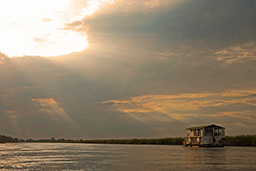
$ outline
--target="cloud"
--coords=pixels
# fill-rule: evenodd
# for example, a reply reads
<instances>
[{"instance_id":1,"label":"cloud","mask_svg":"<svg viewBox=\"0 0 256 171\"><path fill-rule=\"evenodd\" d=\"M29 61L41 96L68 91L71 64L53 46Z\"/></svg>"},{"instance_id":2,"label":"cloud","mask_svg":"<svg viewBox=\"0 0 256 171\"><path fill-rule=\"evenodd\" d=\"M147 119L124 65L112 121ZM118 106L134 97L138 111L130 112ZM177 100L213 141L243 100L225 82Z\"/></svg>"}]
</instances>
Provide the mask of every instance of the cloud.
<instances>
[{"instance_id":1,"label":"cloud","mask_svg":"<svg viewBox=\"0 0 256 171\"><path fill-rule=\"evenodd\" d=\"M256 92L256 89L248 89L246 90L228 90L230 91L223 92L222 96L225 97L243 97L250 96L254 96Z\"/></svg>"},{"instance_id":2,"label":"cloud","mask_svg":"<svg viewBox=\"0 0 256 171\"><path fill-rule=\"evenodd\" d=\"M198 99L203 98L209 96L213 96L216 94L212 93L200 93L196 94L189 94L167 95L145 95L138 97L134 97L130 100L122 100L120 101L116 100L112 100L101 102L104 104L114 104L119 107L117 110L127 113L149 113L153 112L168 113L168 111L173 110L196 110L200 107L198 106L203 106L202 102L196 101L187 101L190 99ZM210 105L210 103L215 103L213 102L204 102L205 107L207 104ZM128 108L131 107L130 109Z\"/></svg>"},{"instance_id":3,"label":"cloud","mask_svg":"<svg viewBox=\"0 0 256 171\"><path fill-rule=\"evenodd\" d=\"M126 105L120 105L122 104L126 104L122 101L111 101L112 103L119 104L121 104L116 106L118 106L118 110L127 113L136 113L134 112L141 113L150 113L154 112L167 113L171 113L178 110L179 111L196 111L200 109L200 108L215 107L230 105L238 104L242 104L255 105L255 99L251 99L231 100L218 100L220 99L214 100L189 100L185 99L177 100L173 100L166 98L163 99L157 99L159 100L152 99L148 99L146 100L142 99L139 101L133 101ZM133 109L128 109L131 107Z\"/></svg>"},{"instance_id":4,"label":"cloud","mask_svg":"<svg viewBox=\"0 0 256 171\"><path fill-rule=\"evenodd\" d=\"M0 52L0 65L3 65L5 63L7 56L4 54Z\"/></svg>"},{"instance_id":5,"label":"cloud","mask_svg":"<svg viewBox=\"0 0 256 171\"><path fill-rule=\"evenodd\" d=\"M237 118L248 119L247 115L243 115L244 111L240 111L241 109L237 108L237 111L227 111L230 110L234 110L236 106L242 105L246 105L254 111L256 108L253 106L256 106L256 98L249 95L254 93L255 89L248 89L246 90L231 90L221 93L199 93L189 94L167 95L147 95L138 97L134 97L130 100L111 100L103 102L103 104L113 104L117 109L119 111L130 114L137 114L144 113L150 115L155 115L158 113L162 113L177 119L183 120L187 117L191 117L195 116L195 113L209 117L225 116ZM216 108L217 111L226 110L225 112L217 112L216 114L212 108ZM241 95L240 92L245 92L250 94L245 95ZM205 115L204 111L208 111L212 111L209 114ZM252 113L250 110L250 116ZM248 113L248 111L245 112Z\"/></svg>"},{"instance_id":6,"label":"cloud","mask_svg":"<svg viewBox=\"0 0 256 171\"><path fill-rule=\"evenodd\" d=\"M246 110L244 111L236 111L220 112L215 114L211 114L211 117L223 117L227 116L229 117L241 119L245 119L250 122L256 123L256 113L255 115L254 111Z\"/></svg>"},{"instance_id":7,"label":"cloud","mask_svg":"<svg viewBox=\"0 0 256 171\"><path fill-rule=\"evenodd\" d=\"M152 11L158 10L169 9L174 7L179 4L187 0L174 0L170 1L162 0L142 0L138 1L134 0L113 0L110 4L105 6L102 11L97 11L98 14L104 14L123 13L135 13L139 11L147 13L147 12Z\"/></svg>"},{"instance_id":8,"label":"cloud","mask_svg":"<svg viewBox=\"0 0 256 171\"><path fill-rule=\"evenodd\" d=\"M15 119L19 116L18 115L14 113L16 113L15 110L8 110L10 111L5 111L6 115L7 114L10 119Z\"/></svg>"},{"instance_id":9,"label":"cloud","mask_svg":"<svg viewBox=\"0 0 256 171\"><path fill-rule=\"evenodd\" d=\"M245 43L245 44L232 47L227 48L223 50L216 52L215 55L217 56L217 60L220 61L222 61L228 63L228 64L236 62L241 62L253 60L256 60L256 43L252 42L248 43Z\"/></svg>"},{"instance_id":10,"label":"cloud","mask_svg":"<svg viewBox=\"0 0 256 171\"><path fill-rule=\"evenodd\" d=\"M144 2L144 6L146 9L150 9L163 7L170 6L174 7L176 5L180 3L182 3L186 0L178 1L180 0L165 1L167 0L148 0Z\"/></svg>"},{"instance_id":11,"label":"cloud","mask_svg":"<svg viewBox=\"0 0 256 171\"><path fill-rule=\"evenodd\" d=\"M26 0L22 1L16 0L11 0L7 2L0 2L0 6L4 7L0 12L0 17L1 21L0 26L2 31L0 34L1 39L0 42L0 51L6 54L10 57L37 56L42 56L46 57L57 56L71 53L81 51L88 47L89 45L86 34L82 34L74 30L69 30L65 29L65 24L76 21L80 21L85 17L92 14L105 4L112 2L114 0L87 0L82 3L78 0L57 0L53 1L45 0L38 0L36 3L32 0Z\"/></svg>"},{"instance_id":12,"label":"cloud","mask_svg":"<svg viewBox=\"0 0 256 171\"><path fill-rule=\"evenodd\" d=\"M121 109L117 108L117 110L125 113L146 113L151 112L151 110L139 109Z\"/></svg>"},{"instance_id":13,"label":"cloud","mask_svg":"<svg viewBox=\"0 0 256 171\"><path fill-rule=\"evenodd\" d=\"M216 3L216 1L212 0L205 2L200 2L196 0L187 1L142 0L144 1L118 1L111 6L106 6L103 11L98 11L95 15L85 19L84 22L89 28L93 26L92 32L95 32L102 33L104 29L108 32L115 31L116 33L133 31L133 33L145 34L150 32L152 37L162 37L157 41L165 41L165 43L185 41L183 39L197 40L199 39L214 42L223 45L227 43L241 42L241 39L249 39L253 40L255 30L253 29L255 25L253 21L253 12L255 9L255 5L253 1L248 1L244 2L238 1L227 1L220 3ZM144 12L145 9L160 9L158 10L149 10ZM97 27L99 23L103 27ZM229 8L231 3L233 8ZM113 21L119 21L118 23Z\"/></svg>"},{"instance_id":14,"label":"cloud","mask_svg":"<svg viewBox=\"0 0 256 171\"><path fill-rule=\"evenodd\" d=\"M41 106L39 110L43 112L43 113L47 113L50 117L52 119L55 121L64 121L69 124L75 128L77 127L73 121L64 110L64 109L60 107L58 103L52 98L39 98L37 99L31 99L32 102L34 102L40 106Z\"/></svg>"}]
</instances>

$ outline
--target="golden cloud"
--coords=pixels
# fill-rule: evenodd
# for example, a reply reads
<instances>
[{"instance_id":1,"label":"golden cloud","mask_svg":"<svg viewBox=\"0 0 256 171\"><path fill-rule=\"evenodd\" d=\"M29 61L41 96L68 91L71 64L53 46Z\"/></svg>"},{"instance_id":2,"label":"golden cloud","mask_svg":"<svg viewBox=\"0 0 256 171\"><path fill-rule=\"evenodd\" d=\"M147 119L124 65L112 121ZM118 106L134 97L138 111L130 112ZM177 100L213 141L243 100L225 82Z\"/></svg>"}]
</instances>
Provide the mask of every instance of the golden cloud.
<instances>
[{"instance_id":1,"label":"golden cloud","mask_svg":"<svg viewBox=\"0 0 256 171\"><path fill-rule=\"evenodd\" d=\"M246 90L232 90L226 91L222 93L192 93L172 95L145 95L137 97L134 97L130 100L109 100L101 103L106 104L112 104L116 106L118 110L126 113L151 113L156 112L168 114L173 113L176 111L190 112L198 110L202 108L213 107L217 107L231 105L239 104L256 105L256 98L254 98L254 94L256 94L256 89L248 89ZM234 99L230 99L230 97L237 97Z\"/></svg>"},{"instance_id":2,"label":"golden cloud","mask_svg":"<svg viewBox=\"0 0 256 171\"><path fill-rule=\"evenodd\" d=\"M150 110L140 109L121 109L117 108L118 111L121 111L125 113L146 113L150 112Z\"/></svg>"},{"instance_id":3,"label":"golden cloud","mask_svg":"<svg viewBox=\"0 0 256 171\"><path fill-rule=\"evenodd\" d=\"M225 97L238 97L251 96L256 95L256 89L254 88L255 89L241 90L230 90L222 93L222 96Z\"/></svg>"},{"instance_id":4,"label":"golden cloud","mask_svg":"<svg viewBox=\"0 0 256 171\"><path fill-rule=\"evenodd\" d=\"M56 100L52 98L38 98L36 99L31 99L31 101L37 103L35 104L39 105L39 109L38 109L40 112L47 113L49 117L53 120L57 122L59 121L63 121L68 123L69 124L74 128L76 129L77 128L74 122L73 121L65 111L64 109L59 106L58 102L56 102Z\"/></svg>"},{"instance_id":5,"label":"golden cloud","mask_svg":"<svg viewBox=\"0 0 256 171\"><path fill-rule=\"evenodd\" d=\"M248 42L250 43L247 43L240 45L221 50L222 51L215 52L216 57L217 55L217 60L219 61L223 61L227 63L240 62L247 60L255 60L256 58L256 43L252 42Z\"/></svg>"},{"instance_id":6,"label":"golden cloud","mask_svg":"<svg viewBox=\"0 0 256 171\"><path fill-rule=\"evenodd\" d=\"M40 99L31 99L31 101L37 102L41 104L42 106L46 106L49 105L49 106L53 104L58 105L56 101L52 98L42 98Z\"/></svg>"},{"instance_id":7,"label":"golden cloud","mask_svg":"<svg viewBox=\"0 0 256 171\"><path fill-rule=\"evenodd\" d=\"M234 118L245 119L249 121L252 121L256 123L256 115L253 111L249 110L245 110L247 111L235 111L221 112L214 114L209 115L212 117L222 117L226 116Z\"/></svg>"},{"instance_id":8,"label":"golden cloud","mask_svg":"<svg viewBox=\"0 0 256 171\"><path fill-rule=\"evenodd\" d=\"M8 114L9 119L17 119L18 117L16 114L15 110L8 110L10 111L5 111L6 114Z\"/></svg>"}]
</instances>

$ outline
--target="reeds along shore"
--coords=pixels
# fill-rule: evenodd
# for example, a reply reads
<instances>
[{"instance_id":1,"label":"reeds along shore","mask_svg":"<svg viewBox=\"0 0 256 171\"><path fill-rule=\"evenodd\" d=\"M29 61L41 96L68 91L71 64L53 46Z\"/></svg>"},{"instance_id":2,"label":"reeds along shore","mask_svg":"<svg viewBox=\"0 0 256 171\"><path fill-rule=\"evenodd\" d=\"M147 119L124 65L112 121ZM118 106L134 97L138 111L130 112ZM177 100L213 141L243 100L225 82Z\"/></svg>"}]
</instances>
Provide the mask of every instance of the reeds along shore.
<instances>
[{"instance_id":1,"label":"reeds along shore","mask_svg":"<svg viewBox=\"0 0 256 171\"><path fill-rule=\"evenodd\" d=\"M85 140L79 139L81 140L63 139L65 138L59 139L52 138L50 139L42 139L38 140L28 139L24 140L24 139L13 138L9 136L0 135L0 142L35 142L56 143L92 143L97 144L95 143L108 144L145 144L166 145L182 145L184 140L185 139L181 137L169 138L147 139L115 139L95 140ZM229 146L256 146L256 135L238 135L234 136L226 136L226 145Z\"/></svg>"},{"instance_id":2,"label":"reeds along shore","mask_svg":"<svg viewBox=\"0 0 256 171\"><path fill-rule=\"evenodd\" d=\"M256 135L238 135L234 136L226 136L226 142L227 146L256 146Z\"/></svg>"}]
</instances>

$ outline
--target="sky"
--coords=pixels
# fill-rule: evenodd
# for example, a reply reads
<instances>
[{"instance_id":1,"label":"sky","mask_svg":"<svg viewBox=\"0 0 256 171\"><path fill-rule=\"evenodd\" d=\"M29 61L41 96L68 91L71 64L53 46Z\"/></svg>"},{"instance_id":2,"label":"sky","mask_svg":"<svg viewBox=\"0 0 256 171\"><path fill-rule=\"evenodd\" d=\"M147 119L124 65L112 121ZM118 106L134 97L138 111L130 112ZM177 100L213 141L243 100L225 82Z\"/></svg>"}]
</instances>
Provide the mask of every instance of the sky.
<instances>
[{"instance_id":1,"label":"sky","mask_svg":"<svg viewBox=\"0 0 256 171\"><path fill-rule=\"evenodd\" d=\"M215 124L226 127L226 135L256 134L256 0L225 0L221 1L211 0L203 1L195 0L38 0L0 0L0 38L0 134L26 139L57 138L87 139L136 138L153 138L180 137L184 136L184 128L200 125Z\"/></svg>"}]
</instances>

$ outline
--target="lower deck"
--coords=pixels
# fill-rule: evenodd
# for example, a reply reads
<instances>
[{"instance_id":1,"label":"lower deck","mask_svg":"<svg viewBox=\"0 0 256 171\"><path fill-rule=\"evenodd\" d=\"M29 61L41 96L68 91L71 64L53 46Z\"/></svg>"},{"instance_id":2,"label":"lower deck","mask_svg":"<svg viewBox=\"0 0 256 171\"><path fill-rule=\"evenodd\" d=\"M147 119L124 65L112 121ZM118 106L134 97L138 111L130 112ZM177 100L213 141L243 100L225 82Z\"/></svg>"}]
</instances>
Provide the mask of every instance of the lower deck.
<instances>
[{"instance_id":1,"label":"lower deck","mask_svg":"<svg viewBox=\"0 0 256 171\"><path fill-rule=\"evenodd\" d=\"M183 146L188 147L193 147L197 148L198 147L223 147L226 146L222 143L223 144L217 144L213 143L209 144L199 143L189 143L185 141L183 142Z\"/></svg>"}]
</instances>

